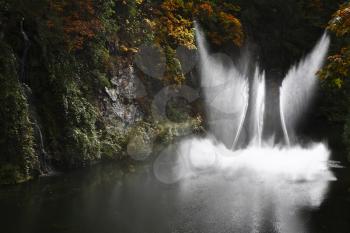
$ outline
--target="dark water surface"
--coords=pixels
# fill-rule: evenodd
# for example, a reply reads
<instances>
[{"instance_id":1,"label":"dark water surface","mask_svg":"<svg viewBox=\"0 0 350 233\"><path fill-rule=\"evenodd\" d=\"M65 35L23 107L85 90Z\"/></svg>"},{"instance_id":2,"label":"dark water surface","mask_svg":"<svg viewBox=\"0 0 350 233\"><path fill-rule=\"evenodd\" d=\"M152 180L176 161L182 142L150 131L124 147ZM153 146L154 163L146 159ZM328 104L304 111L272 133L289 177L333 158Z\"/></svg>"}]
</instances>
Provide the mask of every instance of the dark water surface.
<instances>
[{"instance_id":1,"label":"dark water surface","mask_svg":"<svg viewBox=\"0 0 350 233\"><path fill-rule=\"evenodd\" d=\"M113 164L100 164L91 168L65 174L49 177L44 177L25 184L0 188L0 211L1 233L49 233L53 232L110 233L161 233L194 232L199 233L244 232L268 232L299 233L303 232L318 233L350 233L350 170L346 168L336 170L337 181L331 182L328 190L320 206L315 208L305 206L303 202L289 197L296 194L292 192L304 192L311 187L302 184L289 184L295 188L291 189L276 184L275 190L272 191L266 186L242 177L241 182L234 179L226 179L220 176L213 176L208 174L175 184L167 185L160 182L154 177L152 165L142 166L132 173L123 172L119 165ZM284 227L289 224L298 226L294 228ZM284 192L284 195L270 195L274 193Z\"/></svg>"}]
</instances>

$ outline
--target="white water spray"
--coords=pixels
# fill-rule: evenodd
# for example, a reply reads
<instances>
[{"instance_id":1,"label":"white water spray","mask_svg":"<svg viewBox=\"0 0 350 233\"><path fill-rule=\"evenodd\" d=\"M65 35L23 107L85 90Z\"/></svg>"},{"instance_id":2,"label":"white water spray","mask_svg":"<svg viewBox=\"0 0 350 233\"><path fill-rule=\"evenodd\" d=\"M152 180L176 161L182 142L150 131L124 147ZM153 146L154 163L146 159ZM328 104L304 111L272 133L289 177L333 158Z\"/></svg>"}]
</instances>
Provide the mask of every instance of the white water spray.
<instances>
[{"instance_id":1,"label":"white water spray","mask_svg":"<svg viewBox=\"0 0 350 233\"><path fill-rule=\"evenodd\" d=\"M307 108L308 107L317 87L317 80L316 73L321 67L327 53L330 42L330 40L326 33L325 33L310 54L298 64L292 67L288 72L284 80L280 89L280 115L284 134L287 145L291 145L291 134L294 138L294 129L300 118Z\"/></svg>"},{"instance_id":2,"label":"white water spray","mask_svg":"<svg viewBox=\"0 0 350 233\"><path fill-rule=\"evenodd\" d=\"M258 68L256 68L253 81L252 99L251 126L250 135L252 135L251 144L257 146L261 146L262 140L263 125L265 106L265 74L264 72L260 73Z\"/></svg>"},{"instance_id":3,"label":"white water spray","mask_svg":"<svg viewBox=\"0 0 350 233\"><path fill-rule=\"evenodd\" d=\"M228 56L221 54L209 55L203 35L197 25L196 27L198 48L200 57L200 64L201 84L203 91L206 105L208 121L211 133L220 141L230 148L236 146L242 129L248 106L249 90L248 80L245 74L240 73Z\"/></svg>"}]
</instances>

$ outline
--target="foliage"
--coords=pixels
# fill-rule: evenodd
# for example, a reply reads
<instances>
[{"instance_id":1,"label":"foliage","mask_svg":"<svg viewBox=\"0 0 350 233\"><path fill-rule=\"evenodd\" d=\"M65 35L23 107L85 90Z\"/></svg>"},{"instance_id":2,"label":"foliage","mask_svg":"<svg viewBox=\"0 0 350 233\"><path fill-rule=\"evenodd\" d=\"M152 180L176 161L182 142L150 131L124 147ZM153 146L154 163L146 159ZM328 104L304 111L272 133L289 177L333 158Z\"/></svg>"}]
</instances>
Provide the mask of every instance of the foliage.
<instances>
[{"instance_id":1,"label":"foliage","mask_svg":"<svg viewBox=\"0 0 350 233\"><path fill-rule=\"evenodd\" d=\"M326 81L329 86L337 88L341 88L344 86L344 82L348 78L350 71L350 47L346 46L346 47L341 48L339 52L335 54L328 57L328 63L325 67L320 73L322 79Z\"/></svg>"},{"instance_id":2,"label":"foliage","mask_svg":"<svg viewBox=\"0 0 350 233\"><path fill-rule=\"evenodd\" d=\"M152 5L145 1L135 0L126 1L120 0L116 0L116 17L119 25L123 25L118 32L118 42L120 42L119 49L123 52L136 52L136 47L140 46L143 43L149 42L153 40L153 21L148 17L152 17L153 13L152 9Z\"/></svg>"},{"instance_id":3,"label":"foliage","mask_svg":"<svg viewBox=\"0 0 350 233\"><path fill-rule=\"evenodd\" d=\"M345 3L340 6L340 8L333 16L327 27L327 29L334 33L338 38L342 40L339 50L332 55L328 57L328 62L326 66L320 73L322 79L326 81L326 83L332 87L341 88L349 75L350 69L350 34L349 36L350 28L350 3Z\"/></svg>"},{"instance_id":4,"label":"foliage","mask_svg":"<svg viewBox=\"0 0 350 233\"><path fill-rule=\"evenodd\" d=\"M164 79L171 85L171 84L175 84L180 85L184 83L185 82L185 78L182 72L181 66L180 62L176 56L176 51L169 46L166 46L165 48L165 52L167 64L167 68L166 70Z\"/></svg>"},{"instance_id":5,"label":"foliage","mask_svg":"<svg viewBox=\"0 0 350 233\"><path fill-rule=\"evenodd\" d=\"M128 42L128 44L122 44L120 47L122 52L134 52L142 44L153 44L164 49L166 60L166 71L163 80L165 84L173 84L180 85L186 83L186 78L182 71L181 65L176 56L175 50L180 46L189 50L196 50L193 20L200 22L212 43L216 45L220 46L226 43L235 46L242 46L243 38L242 26L236 15L239 11L239 7L231 3L224 2L194 0L190 1L174 0L166 0L164 1L118 1L118 21L127 26L118 32L119 36L123 39L123 43ZM129 13L126 16L125 12Z\"/></svg>"},{"instance_id":6,"label":"foliage","mask_svg":"<svg viewBox=\"0 0 350 233\"><path fill-rule=\"evenodd\" d=\"M328 27L329 30L336 33L337 36L344 36L350 33L350 3L345 3L341 5L338 11L334 14L332 19L329 24Z\"/></svg>"},{"instance_id":7,"label":"foliage","mask_svg":"<svg viewBox=\"0 0 350 233\"><path fill-rule=\"evenodd\" d=\"M75 59L64 53L58 56L52 57L48 60L48 64L49 71L48 76L49 80L43 80L42 86L46 86L49 90L56 90L52 92L43 91L39 93L42 95L44 106L40 109L44 117L43 121L47 128L50 129L47 133L50 139L48 142L50 148L50 152L55 155L55 159L62 161L69 166L81 166L90 161L95 160L100 158L100 143L96 127L96 123L98 116L98 110L89 101L89 93L85 90L87 83L79 78L86 74L81 61Z\"/></svg>"},{"instance_id":8,"label":"foliage","mask_svg":"<svg viewBox=\"0 0 350 233\"><path fill-rule=\"evenodd\" d=\"M0 58L0 101L1 105L0 118L0 183L13 183L26 181L31 178L33 170L36 168L38 160L34 153L34 142L33 129L30 121L29 120L29 111L26 98L18 80L18 76L16 70L16 59L9 46L2 42L0 42L0 50L2 55Z\"/></svg>"},{"instance_id":9,"label":"foliage","mask_svg":"<svg viewBox=\"0 0 350 233\"><path fill-rule=\"evenodd\" d=\"M323 69L319 73L322 81L325 94L326 97L324 102L326 103L325 112L330 120L344 123L343 140L349 152L350 150L350 120L349 122L350 110L349 105L350 101L350 97L349 93L350 87L349 77L350 73L350 1L342 4L339 8L333 15L327 26L328 30L335 35L334 42L332 48L332 53L328 58L327 63Z\"/></svg>"},{"instance_id":10,"label":"foliage","mask_svg":"<svg viewBox=\"0 0 350 233\"><path fill-rule=\"evenodd\" d=\"M158 39L160 44L168 43L172 43L176 45L181 45L187 47L191 49L195 48L194 43L194 34L192 28L192 20L189 16L191 9L191 2L184 3L183 1L179 0L167 0L161 4L158 12L159 16L156 20L156 28L158 32L157 40Z\"/></svg>"},{"instance_id":11,"label":"foliage","mask_svg":"<svg viewBox=\"0 0 350 233\"><path fill-rule=\"evenodd\" d=\"M237 46L241 46L243 39L243 35L241 23L235 15L239 11L239 7L233 4L225 2L220 4L209 1L186 1L186 3L181 0L166 0L161 4L159 12L159 17L156 21L156 27L159 33L158 38L160 43L167 41L172 41L174 44L183 46L193 50L195 47L194 35L192 22L197 19L205 29L209 31L208 35L212 42L217 45L222 45L223 43L230 42Z\"/></svg>"},{"instance_id":12,"label":"foliage","mask_svg":"<svg viewBox=\"0 0 350 233\"><path fill-rule=\"evenodd\" d=\"M49 29L54 30L56 34L63 34L64 41L69 51L73 51L77 50L82 49L87 42L93 39L100 33L106 30L104 22L106 22L106 18L101 18L99 14L100 13L97 8L98 2L91 0L71 0L67 1L57 0L49 0L49 9L50 13L48 16L47 25ZM111 14L109 11L107 15Z\"/></svg>"},{"instance_id":13,"label":"foliage","mask_svg":"<svg viewBox=\"0 0 350 233\"><path fill-rule=\"evenodd\" d=\"M324 92L326 98L324 98L324 113L330 120L344 122L348 110L349 96L346 94L350 84L348 80L348 77L350 69L350 37L349 33L350 23L350 3L345 3L339 6L341 7L332 15L332 19L328 23L327 28L335 37L331 49L332 54L328 57L327 62L323 69L318 72L321 79Z\"/></svg>"},{"instance_id":14,"label":"foliage","mask_svg":"<svg viewBox=\"0 0 350 233\"><path fill-rule=\"evenodd\" d=\"M100 146L95 124L97 118L95 109L82 95L75 83L71 83L66 86L66 91L63 97L63 101L64 121L67 122L65 133L63 136L64 141L66 141L64 154L66 158L72 164L76 164L75 159L77 162L88 161L99 159L100 153Z\"/></svg>"}]
</instances>

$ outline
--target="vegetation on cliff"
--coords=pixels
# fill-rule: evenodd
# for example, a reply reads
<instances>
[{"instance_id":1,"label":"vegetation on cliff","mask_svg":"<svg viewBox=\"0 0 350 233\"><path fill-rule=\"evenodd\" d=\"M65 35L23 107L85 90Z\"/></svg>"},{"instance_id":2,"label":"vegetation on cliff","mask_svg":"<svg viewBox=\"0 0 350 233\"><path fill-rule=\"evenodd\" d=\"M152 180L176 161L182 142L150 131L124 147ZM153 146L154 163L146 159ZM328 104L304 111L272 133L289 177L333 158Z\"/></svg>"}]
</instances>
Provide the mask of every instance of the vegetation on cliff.
<instances>
[{"instance_id":1,"label":"vegetation on cliff","mask_svg":"<svg viewBox=\"0 0 350 233\"><path fill-rule=\"evenodd\" d=\"M29 117L28 103L24 91L19 82L17 73L15 56L11 48L2 42L0 42L0 50L2 55L0 58L0 86L1 90L0 95L1 110L0 115L1 119L0 124L0 177L1 183L22 182L30 179L32 170L38 167L38 160L34 153L34 140L33 129Z\"/></svg>"},{"instance_id":2,"label":"vegetation on cliff","mask_svg":"<svg viewBox=\"0 0 350 233\"><path fill-rule=\"evenodd\" d=\"M320 72L320 76L325 90L327 107L326 107L325 111L328 117L333 121L344 125L343 140L348 150L348 158L350 158L350 110L349 106L350 100L349 96L350 84L349 80L350 70L350 2L346 2L341 4L338 10L332 15L332 19L328 22L327 29L331 32L334 37L333 47L330 55L324 68Z\"/></svg>"},{"instance_id":3,"label":"vegetation on cliff","mask_svg":"<svg viewBox=\"0 0 350 233\"><path fill-rule=\"evenodd\" d=\"M320 73L327 97L321 114L328 115L329 119L344 122L349 115L346 107L350 101L347 91L349 85L347 79L350 64L349 33L350 24L349 3L340 4L330 0L265 0L237 0L233 1L217 0L206 1L202 0L166 0L162 1L150 0L40 0L36 1L10 0L0 0L0 77L1 81L0 96L1 105L0 120L0 183L15 183L24 181L44 172L41 163L48 160L54 168L62 169L86 166L94 161L127 159L135 155L138 159L153 150L155 144L169 143L178 137L203 130L203 113L199 100L189 103L170 99L175 103L166 109L167 115L161 119L153 117L152 106L156 95L167 86L172 86L168 91L178 92L184 85L196 90L195 53L196 47L193 21L200 22L213 48L220 50L242 47L245 41L257 46L255 53L260 55L259 61L269 71L280 70L282 74L289 65L301 57L310 47L325 27L330 17L334 14L327 27L336 37L332 53L325 67ZM346 123L344 141L350 145L348 134L349 123ZM40 144L43 144L47 153L40 154ZM35 111L30 110L30 105L35 105Z\"/></svg>"},{"instance_id":4,"label":"vegetation on cliff","mask_svg":"<svg viewBox=\"0 0 350 233\"><path fill-rule=\"evenodd\" d=\"M196 130L200 121L190 120L198 114L191 112L191 117L177 123L166 119L156 122L149 111L152 95L168 84L186 84L186 77L176 56L176 47L183 46L190 50L195 49L193 29L193 21L195 17L204 22L220 22L225 28L214 28L229 31L227 38L216 38L222 42L230 40L239 46L243 36L240 23L230 12L236 12L237 8L201 1L166 1L159 3L155 1L124 1L114 0L106 1L92 0L84 1L78 0L68 1L42 0L34 2L17 0L13 1L1 0L0 4L1 57L1 99L2 105L1 116L0 179L2 183L12 183L24 181L43 172L41 161L49 161L50 165L57 168L80 167L102 159L119 159L128 157L127 150L131 148L129 141L141 143L132 135L142 135L152 141L171 140L185 132ZM125 74L121 71L133 66L133 58L144 43L150 43L162 49L167 60L165 71L158 81L139 70L135 71L147 93L142 98L128 99L123 95L109 96L106 91L118 92L124 84L113 85L111 80L122 75L135 75L131 73ZM119 114L110 113L118 110L109 98L120 100L124 104L135 105L142 116L129 124L122 116L129 113L125 110ZM35 114L30 114L29 105L35 105ZM40 152L40 143L45 147L45 154ZM173 114L179 114L174 109ZM29 97L24 89L28 90Z\"/></svg>"}]
</instances>

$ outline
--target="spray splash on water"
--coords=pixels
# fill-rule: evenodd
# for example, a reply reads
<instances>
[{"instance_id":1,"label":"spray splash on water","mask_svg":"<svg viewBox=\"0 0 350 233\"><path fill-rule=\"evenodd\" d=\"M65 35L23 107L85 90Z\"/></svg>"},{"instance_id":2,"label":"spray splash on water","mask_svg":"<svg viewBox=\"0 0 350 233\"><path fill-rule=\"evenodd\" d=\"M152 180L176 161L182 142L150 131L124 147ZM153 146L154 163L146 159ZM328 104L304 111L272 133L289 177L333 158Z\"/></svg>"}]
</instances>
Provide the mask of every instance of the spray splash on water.
<instances>
[{"instance_id":1,"label":"spray splash on water","mask_svg":"<svg viewBox=\"0 0 350 233\"><path fill-rule=\"evenodd\" d=\"M330 153L327 147L323 144L311 144L307 149L299 146L287 147L262 144L261 146L249 146L248 148L234 151L227 148L224 144L217 142L212 138L191 138L170 147L158 158L155 164L154 171L157 178L164 183L172 184L181 180L179 198L185 202L184 206L190 206L183 212L193 212L191 206L196 205L201 214L196 213L190 218L195 222L201 222L206 225L210 222L220 223L217 227L210 225L208 232L223 232L216 229L230 229L230 232L273 232L288 233L307 232L303 222L298 214L301 208L318 208L325 198L328 188L328 182L335 179L334 175L329 171L327 163Z\"/></svg>"}]
</instances>

